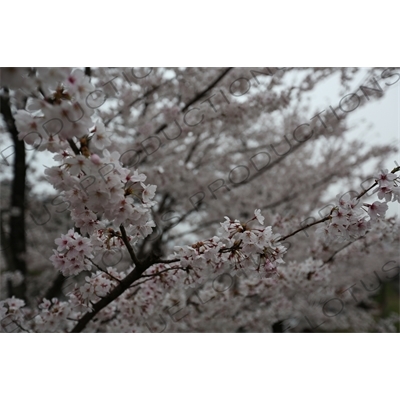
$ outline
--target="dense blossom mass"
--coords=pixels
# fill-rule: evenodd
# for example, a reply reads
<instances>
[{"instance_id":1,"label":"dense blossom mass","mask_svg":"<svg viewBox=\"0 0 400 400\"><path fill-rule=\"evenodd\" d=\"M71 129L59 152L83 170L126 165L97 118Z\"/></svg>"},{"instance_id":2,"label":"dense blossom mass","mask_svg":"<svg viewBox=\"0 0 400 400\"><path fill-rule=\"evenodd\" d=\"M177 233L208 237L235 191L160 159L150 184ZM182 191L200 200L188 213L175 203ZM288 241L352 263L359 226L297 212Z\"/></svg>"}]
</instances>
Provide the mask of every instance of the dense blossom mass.
<instances>
[{"instance_id":1,"label":"dense blossom mass","mask_svg":"<svg viewBox=\"0 0 400 400\"><path fill-rule=\"evenodd\" d=\"M24 143L23 153L14 156L14 163L25 163L26 154L52 154L53 164L42 171L46 181L52 185L55 195L36 207L28 205L30 216L22 220L28 235L28 250L15 250L15 244L2 245L7 268L2 273L9 296L0 300L0 316L2 331L51 332L193 332L342 331L395 331L396 314L377 315L371 296L377 293L364 283L379 272L382 286L396 278L398 221L386 217L391 202L400 202L400 168L389 165L388 156L395 149L389 145L362 150L363 144L357 141L344 148L342 140L346 131L346 113L313 117L310 132L305 135L304 115L291 105L324 79L338 72L344 84L352 79L357 70L324 68L306 69L185 69L181 68L127 69L18 68L2 70L3 131L11 133L15 143ZM356 191L352 185L332 202L322 200L331 183L341 179L354 185L367 182L369 186ZM376 160L376 175L364 178L359 168L369 160ZM14 218L24 217L13 202L8 215L11 235ZM288 88L285 77L298 72L303 82ZM373 71L394 85L391 68ZM363 106L375 96L383 96L376 89L359 103ZM45 261L32 254L38 249ZM281 125L276 115L283 117Z\"/></svg>"}]
</instances>

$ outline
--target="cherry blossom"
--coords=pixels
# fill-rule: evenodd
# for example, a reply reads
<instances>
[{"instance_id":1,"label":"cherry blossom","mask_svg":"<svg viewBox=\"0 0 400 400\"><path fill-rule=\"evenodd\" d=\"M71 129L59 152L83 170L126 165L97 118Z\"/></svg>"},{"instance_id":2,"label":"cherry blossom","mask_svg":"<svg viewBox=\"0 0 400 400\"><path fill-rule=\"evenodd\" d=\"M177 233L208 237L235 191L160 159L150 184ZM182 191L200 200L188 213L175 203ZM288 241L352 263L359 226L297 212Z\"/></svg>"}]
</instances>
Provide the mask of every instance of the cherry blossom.
<instances>
[{"instance_id":1,"label":"cherry blossom","mask_svg":"<svg viewBox=\"0 0 400 400\"><path fill-rule=\"evenodd\" d=\"M370 204L364 204L368 209L368 213L372 221L373 220L377 220L379 218L377 217L384 218L385 214L388 209L388 207L387 203L376 201L374 203Z\"/></svg>"},{"instance_id":2,"label":"cherry blossom","mask_svg":"<svg viewBox=\"0 0 400 400\"><path fill-rule=\"evenodd\" d=\"M145 80L133 79L131 69L94 68L88 76L79 68L31 68L6 71L17 138L25 143L27 151L38 151L52 154L54 162L43 170L45 179L57 193L57 197L32 203L24 216L33 233L27 252L21 251L17 257L33 260L28 270L37 271L38 278L27 279L20 271L6 270L1 285L16 287L27 284L27 301L8 294L0 303L1 328L6 331L7 321L14 321L18 330L30 332L194 332L270 332L279 329L296 332L309 331L310 322L326 331L389 331L394 329L393 316L376 318L368 309L374 293L365 282L380 268L379 280L390 280L396 271L391 263L396 255L399 226L394 217L386 218L390 202L400 201L398 166L374 173L375 184L365 190L357 171L372 159L390 168L388 157L393 149L381 145L358 153L361 141L344 146L342 140L348 127L345 114L338 119L326 106L322 119L298 111L297 104L313 87L336 71L347 79L348 69L311 68L312 70L274 69L272 76L266 69L255 78L251 68L204 69L156 68ZM54 297L46 292L59 273L71 282L67 290ZM335 180L352 190L329 201L323 200ZM11 205L4 218L13 221L22 214L22 206ZM285 81L296 71L304 72L303 84L292 86ZM107 102L97 108L89 106L94 92L103 94ZM313 133L308 140L299 141L298 128L309 126ZM336 318L331 299L338 299L345 305ZM38 214L43 222L49 213L49 223L34 224L30 217ZM240 90L246 91L244 76L249 76L249 90L239 96ZM32 302L32 293L40 295L38 305ZM352 285L358 287L353 292L345 291ZM108 260L117 254L119 261Z\"/></svg>"}]
</instances>

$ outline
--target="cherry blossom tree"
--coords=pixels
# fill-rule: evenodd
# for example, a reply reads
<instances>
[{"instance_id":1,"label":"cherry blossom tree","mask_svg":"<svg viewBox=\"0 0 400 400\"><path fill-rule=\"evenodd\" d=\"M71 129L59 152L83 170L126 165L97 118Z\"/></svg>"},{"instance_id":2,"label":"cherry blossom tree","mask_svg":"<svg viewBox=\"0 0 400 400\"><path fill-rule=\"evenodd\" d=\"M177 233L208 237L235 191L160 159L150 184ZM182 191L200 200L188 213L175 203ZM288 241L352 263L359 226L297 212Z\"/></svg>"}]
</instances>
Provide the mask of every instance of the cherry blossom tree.
<instances>
[{"instance_id":1,"label":"cherry blossom tree","mask_svg":"<svg viewBox=\"0 0 400 400\"><path fill-rule=\"evenodd\" d=\"M11 175L2 188L2 298L0 304L1 329L6 332L218 332L397 331L398 315L383 309L377 296L383 296L399 277L398 255L399 225L396 217L386 217L389 203L399 202L399 169L394 156L397 144L369 145L361 139L348 140L348 115L384 95L386 90L399 82L398 68L370 68L364 84L354 87L359 68L245 68L5 68L1 69L2 173ZM341 90L341 100L321 111L310 110L306 97L329 77L337 77ZM40 195L34 192L34 187L46 181L53 191ZM335 198L330 195L333 186L342 188ZM53 165L42 166L50 153ZM367 163L376 172L366 173Z\"/></svg>"}]
</instances>

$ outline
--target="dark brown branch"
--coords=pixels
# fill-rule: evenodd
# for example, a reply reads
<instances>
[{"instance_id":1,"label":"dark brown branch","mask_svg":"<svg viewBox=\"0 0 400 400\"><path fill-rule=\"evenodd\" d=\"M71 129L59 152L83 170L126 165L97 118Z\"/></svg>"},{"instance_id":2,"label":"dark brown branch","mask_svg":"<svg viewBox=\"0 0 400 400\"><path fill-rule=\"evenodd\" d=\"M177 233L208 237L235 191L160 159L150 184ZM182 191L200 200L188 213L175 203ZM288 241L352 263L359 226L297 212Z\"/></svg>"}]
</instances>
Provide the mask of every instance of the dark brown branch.
<instances>
[{"instance_id":1,"label":"dark brown branch","mask_svg":"<svg viewBox=\"0 0 400 400\"><path fill-rule=\"evenodd\" d=\"M79 155L80 153L80 151L73 140L71 139L69 140L68 141L68 142L75 154L75 155Z\"/></svg>"},{"instance_id":2,"label":"dark brown branch","mask_svg":"<svg viewBox=\"0 0 400 400\"><path fill-rule=\"evenodd\" d=\"M52 284L45 293L44 298L50 300L55 297L58 297L61 292L62 286L64 283L66 279L60 272L56 277Z\"/></svg>"},{"instance_id":3,"label":"dark brown branch","mask_svg":"<svg viewBox=\"0 0 400 400\"><path fill-rule=\"evenodd\" d=\"M209 86L199 93L191 100L185 105L181 111L184 112L193 104L203 97L205 94L219 83L233 68L234 67L229 67L224 70Z\"/></svg>"},{"instance_id":4,"label":"dark brown branch","mask_svg":"<svg viewBox=\"0 0 400 400\"><path fill-rule=\"evenodd\" d=\"M137 103L143 100L148 96L160 88L163 85L158 85L144 93L143 96L140 97L134 100L126 107L125 107L119 111L114 115L107 120L104 124L107 127L112 120L114 120L117 116L121 115L128 109L132 107Z\"/></svg>"},{"instance_id":5,"label":"dark brown branch","mask_svg":"<svg viewBox=\"0 0 400 400\"><path fill-rule=\"evenodd\" d=\"M139 279L144 271L143 268L139 268L137 267L128 275L123 279L119 285L112 290L109 294L93 305L92 311L90 311L83 315L83 316L71 331L71 333L77 333L82 332L89 322L93 319L96 314L107 306L125 292L133 283Z\"/></svg>"},{"instance_id":6,"label":"dark brown branch","mask_svg":"<svg viewBox=\"0 0 400 400\"><path fill-rule=\"evenodd\" d=\"M115 277L107 271L103 269L98 265L91 260L90 258L86 257L84 257L88 260L99 270L107 275L114 280L116 280L119 284L121 281L121 280Z\"/></svg>"},{"instance_id":7,"label":"dark brown branch","mask_svg":"<svg viewBox=\"0 0 400 400\"><path fill-rule=\"evenodd\" d=\"M310 224L308 224L301 228L295 231L290 234L285 236L278 239L278 241L282 241L308 228L315 225L326 221L330 219L331 217L329 214L328 216L322 219L317 221Z\"/></svg>"},{"instance_id":8,"label":"dark brown branch","mask_svg":"<svg viewBox=\"0 0 400 400\"><path fill-rule=\"evenodd\" d=\"M173 263L181 261L179 260L181 259L166 260L158 259L157 262L157 264L169 264Z\"/></svg>"},{"instance_id":9,"label":"dark brown branch","mask_svg":"<svg viewBox=\"0 0 400 400\"><path fill-rule=\"evenodd\" d=\"M181 267L170 267L156 273L147 275L142 275L142 278L155 277L160 275L166 272L173 270L184 269ZM170 263L175 262L179 262L180 260L178 259L176 260L171 260Z\"/></svg>"},{"instance_id":10,"label":"dark brown branch","mask_svg":"<svg viewBox=\"0 0 400 400\"><path fill-rule=\"evenodd\" d=\"M197 94L182 108L181 107L181 112L185 112L189 107L200 99L209 91L219 83L233 68L231 67L226 69L225 69L222 74L221 74L210 84L202 91ZM158 128L155 132L155 134L158 134L168 126L167 124L164 124Z\"/></svg>"},{"instance_id":11,"label":"dark brown branch","mask_svg":"<svg viewBox=\"0 0 400 400\"><path fill-rule=\"evenodd\" d=\"M190 160L196 149L200 143L200 135L198 135L194 143L190 149L188 154L185 160L185 164L187 164Z\"/></svg>"},{"instance_id":12,"label":"dark brown branch","mask_svg":"<svg viewBox=\"0 0 400 400\"><path fill-rule=\"evenodd\" d=\"M127 236L124 226L121 224L120 228L122 240L127 248L133 262L134 262L135 266L134 270L123 279L119 283L109 294L96 303L92 304L92 310L83 315L83 316L71 331L71 333L76 333L81 332L94 317L96 314L125 292L126 290L130 288L133 283L141 278L143 273L151 266L160 262L160 261L152 255L142 262L139 261L136 256ZM170 263L175 262L175 260L167 260L166 263Z\"/></svg>"},{"instance_id":13,"label":"dark brown branch","mask_svg":"<svg viewBox=\"0 0 400 400\"><path fill-rule=\"evenodd\" d=\"M0 232L1 246L4 256L7 268L10 271L14 271L15 269L13 260L13 256L11 250L8 236L4 228L3 215L4 210L1 210L0 217ZM8 293L12 293L12 283L8 280L6 283Z\"/></svg>"},{"instance_id":14,"label":"dark brown branch","mask_svg":"<svg viewBox=\"0 0 400 400\"><path fill-rule=\"evenodd\" d=\"M280 163L287 157L304 145L304 144L308 142L306 139L305 141L301 142L300 142L292 147L291 150L284 154L280 156L274 161L268 164L264 167L260 169L253 175L246 180L233 185L232 186L236 188L245 184L247 184L257 178L263 174L268 170L269 170Z\"/></svg>"},{"instance_id":15,"label":"dark brown branch","mask_svg":"<svg viewBox=\"0 0 400 400\"><path fill-rule=\"evenodd\" d=\"M164 273L173 270L185 270L185 268L176 266L178 267L174 267L168 268L157 273L148 275L142 275L141 278L147 278L142 281L138 282L130 287L131 288L137 287L138 286L152 279L157 276L159 276ZM179 261L181 260L174 260L174 262ZM130 295L129 297L131 297Z\"/></svg>"},{"instance_id":16,"label":"dark brown branch","mask_svg":"<svg viewBox=\"0 0 400 400\"><path fill-rule=\"evenodd\" d=\"M11 110L8 90L4 88L5 94L0 97L1 102L0 106L3 117L14 144L14 150L13 177L10 209L11 208L9 237L8 240L13 262L9 267L13 271L20 271L24 278L23 282L15 286L11 284L9 296L15 296L26 301L26 276L27 272L26 259L26 239L25 216L26 160L25 146L24 142L18 139L18 131Z\"/></svg>"},{"instance_id":17,"label":"dark brown branch","mask_svg":"<svg viewBox=\"0 0 400 400\"><path fill-rule=\"evenodd\" d=\"M136 256L127 236L126 231L123 225L121 223L120 228L122 236L122 239L130 255L131 259L137 268L138 267L140 266L140 262Z\"/></svg>"}]
</instances>

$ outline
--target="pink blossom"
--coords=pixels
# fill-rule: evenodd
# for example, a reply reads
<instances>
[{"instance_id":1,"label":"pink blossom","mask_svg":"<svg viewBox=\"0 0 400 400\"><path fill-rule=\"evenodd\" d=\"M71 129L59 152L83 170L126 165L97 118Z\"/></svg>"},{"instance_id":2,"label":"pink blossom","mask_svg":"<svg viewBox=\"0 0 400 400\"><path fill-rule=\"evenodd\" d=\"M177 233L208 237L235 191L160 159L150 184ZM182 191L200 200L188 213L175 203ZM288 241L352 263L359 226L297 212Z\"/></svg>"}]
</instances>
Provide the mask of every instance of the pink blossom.
<instances>
[{"instance_id":1,"label":"pink blossom","mask_svg":"<svg viewBox=\"0 0 400 400\"><path fill-rule=\"evenodd\" d=\"M380 202L378 201L373 202L375 203L369 204L363 204L368 207L368 213L372 221L374 221L378 219L378 217L382 218L386 215L385 214L388 209L388 207L387 203Z\"/></svg>"}]
</instances>

